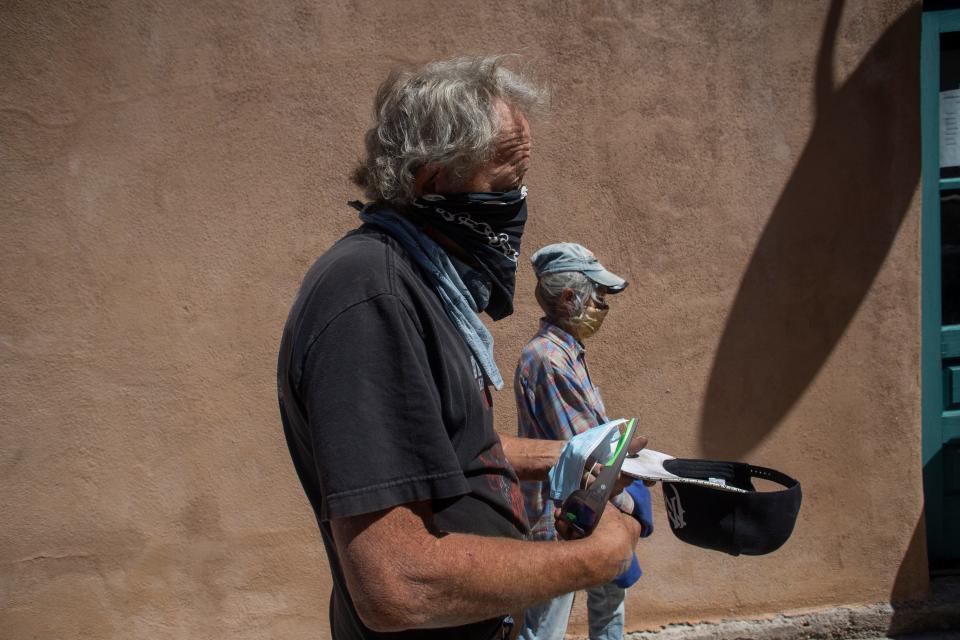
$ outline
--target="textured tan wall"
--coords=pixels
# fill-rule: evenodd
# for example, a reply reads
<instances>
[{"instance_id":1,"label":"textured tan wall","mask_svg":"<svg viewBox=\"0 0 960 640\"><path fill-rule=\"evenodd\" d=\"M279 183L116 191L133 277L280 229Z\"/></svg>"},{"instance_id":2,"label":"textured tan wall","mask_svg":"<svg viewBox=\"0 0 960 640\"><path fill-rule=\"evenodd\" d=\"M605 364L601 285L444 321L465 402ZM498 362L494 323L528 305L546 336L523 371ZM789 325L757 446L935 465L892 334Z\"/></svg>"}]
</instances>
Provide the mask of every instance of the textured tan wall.
<instances>
[{"instance_id":1,"label":"textured tan wall","mask_svg":"<svg viewBox=\"0 0 960 640\"><path fill-rule=\"evenodd\" d=\"M582 241L632 283L589 348L590 365L613 415L639 414L654 447L678 455L731 456L786 470L803 480L805 501L794 536L780 552L761 558L731 558L675 542L659 509L659 531L639 549L646 576L629 594L628 627L914 597L925 589L918 403L918 99L919 13L908 1L810 2L403 2L251 2L4 2L0 7L0 371L0 632L4 638L326 638L327 571L319 536L286 454L276 409L274 363L281 326L299 279L311 260L356 223L344 202L356 195L344 178L357 158L374 88L393 64L470 53L520 51L555 92L553 119L536 123L526 254L556 239ZM530 268L522 264L517 314L495 327L499 364L508 373L537 320ZM512 397L499 393L498 429L513 431ZM581 602L570 630L584 630ZM830 14L837 18L835 31L823 36Z\"/></svg>"}]
</instances>

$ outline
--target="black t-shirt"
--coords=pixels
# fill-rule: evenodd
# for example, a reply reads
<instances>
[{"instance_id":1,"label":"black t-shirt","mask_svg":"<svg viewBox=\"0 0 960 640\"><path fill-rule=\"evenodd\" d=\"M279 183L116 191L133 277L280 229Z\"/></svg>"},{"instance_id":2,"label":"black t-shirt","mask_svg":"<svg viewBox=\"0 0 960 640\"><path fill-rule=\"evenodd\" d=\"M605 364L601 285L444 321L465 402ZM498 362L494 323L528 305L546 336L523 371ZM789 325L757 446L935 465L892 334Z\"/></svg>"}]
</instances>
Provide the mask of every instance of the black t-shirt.
<instances>
[{"instance_id":1,"label":"black t-shirt","mask_svg":"<svg viewBox=\"0 0 960 640\"><path fill-rule=\"evenodd\" d=\"M285 326L278 362L278 394L285 435L295 468L317 517L330 564L334 582L330 613L334 639L394 637L439 638L490 638L500 626L500 618L455 628L380 634L368 630L355 613L333 543L329 520L377 511L416 501L432 500L436 526L442 531L519 538L528 533L517 476L504 455L499 438L493 428L489 393L465 343L444 312L440 300L415 263L391 236L373 227L363 226L336 243L309 269Z\"/></svg>"}]
</instances>

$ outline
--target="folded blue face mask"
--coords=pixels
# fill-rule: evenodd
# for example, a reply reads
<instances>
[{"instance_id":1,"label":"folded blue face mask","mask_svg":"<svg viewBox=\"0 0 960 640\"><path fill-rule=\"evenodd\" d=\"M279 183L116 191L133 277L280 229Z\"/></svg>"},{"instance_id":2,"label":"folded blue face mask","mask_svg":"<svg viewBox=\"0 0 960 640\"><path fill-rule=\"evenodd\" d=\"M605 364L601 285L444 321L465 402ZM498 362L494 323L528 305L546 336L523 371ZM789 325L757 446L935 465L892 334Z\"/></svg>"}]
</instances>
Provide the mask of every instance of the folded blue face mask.
<instances>
[{"instance_id":1,"label":"folded blue face mask","mask_svg":"<svg viewBox=\"0 0 960 640\"><path fill-rule=\"evenodd\" d=\"M559 505L574 491L579 488L589 459L598 460L607 460L615 450L620 438L619 426L627 421L624 419L618 419L587 430L567 441L556 464L549 473L552 500Z\"/></svg>"}]
</instances>

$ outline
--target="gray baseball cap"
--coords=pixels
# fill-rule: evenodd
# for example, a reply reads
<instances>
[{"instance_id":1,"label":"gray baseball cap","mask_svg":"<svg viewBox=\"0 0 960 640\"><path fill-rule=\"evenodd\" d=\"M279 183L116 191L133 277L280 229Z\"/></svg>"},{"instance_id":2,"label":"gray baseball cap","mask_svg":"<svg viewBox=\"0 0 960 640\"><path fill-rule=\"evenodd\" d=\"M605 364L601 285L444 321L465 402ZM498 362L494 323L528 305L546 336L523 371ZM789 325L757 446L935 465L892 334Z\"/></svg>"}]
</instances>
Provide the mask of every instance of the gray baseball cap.
<instances>
[{"instance_id":1,"label":"gray baseball cap","mask_svg":"<svg viewBox=\"0 0 960 640\"><path fill-rule=\"evenodd\" d=\"M576 243L563 242L548 245L541 248L531 257L531 262L538 278L545 274L571 271L580 272L597 284L605 286L610 293L618 293L628 286L627 281L604 268L591 251Z\"/></svg>"}]
</instances>

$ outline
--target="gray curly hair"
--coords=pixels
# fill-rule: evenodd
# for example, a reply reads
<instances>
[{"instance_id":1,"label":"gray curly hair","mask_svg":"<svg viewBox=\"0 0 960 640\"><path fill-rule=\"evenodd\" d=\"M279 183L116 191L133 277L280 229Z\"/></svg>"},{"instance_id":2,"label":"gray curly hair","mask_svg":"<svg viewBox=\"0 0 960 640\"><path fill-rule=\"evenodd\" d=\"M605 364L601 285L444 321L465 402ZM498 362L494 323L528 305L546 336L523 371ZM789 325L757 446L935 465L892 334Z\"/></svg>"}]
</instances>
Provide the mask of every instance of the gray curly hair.
<instances>
[{"instance_id":1,"label":"gray curly hair","mask_svg":"<svg viewBox=\"0 0 960 640\"><path fill-rule=\"evenodd\" d=\"M570 319L576 317L581 313L586 302L596 289L596 285L586 276L579 272L569 271L544 274L539 277L535 293L535 297L548 320L562 326ZM564 302L562 295L563 291L568 288L573 290L575 296L568 302Z\"/></svg>"},{"instance_id":2,"label":"gray curly hair","mask_svg":"<svg viewBox=\"0 0 960 640\"><path fill-rule=\"evenodd\" d=\"M377 90L374 107L375 123L365 136L366 157L354 171L353 179L369 199L405 204L413 200L415 174L421 167L435 163L444 166L455 180L465 180L475 168L490 160L501 125L496 103L501 100L515 106L528 115L540 112L546 105L548 92L502 65L511 56L494 55L460 58L432 63L415 70L394 70Z\"/></svg>"}]
</instances>

